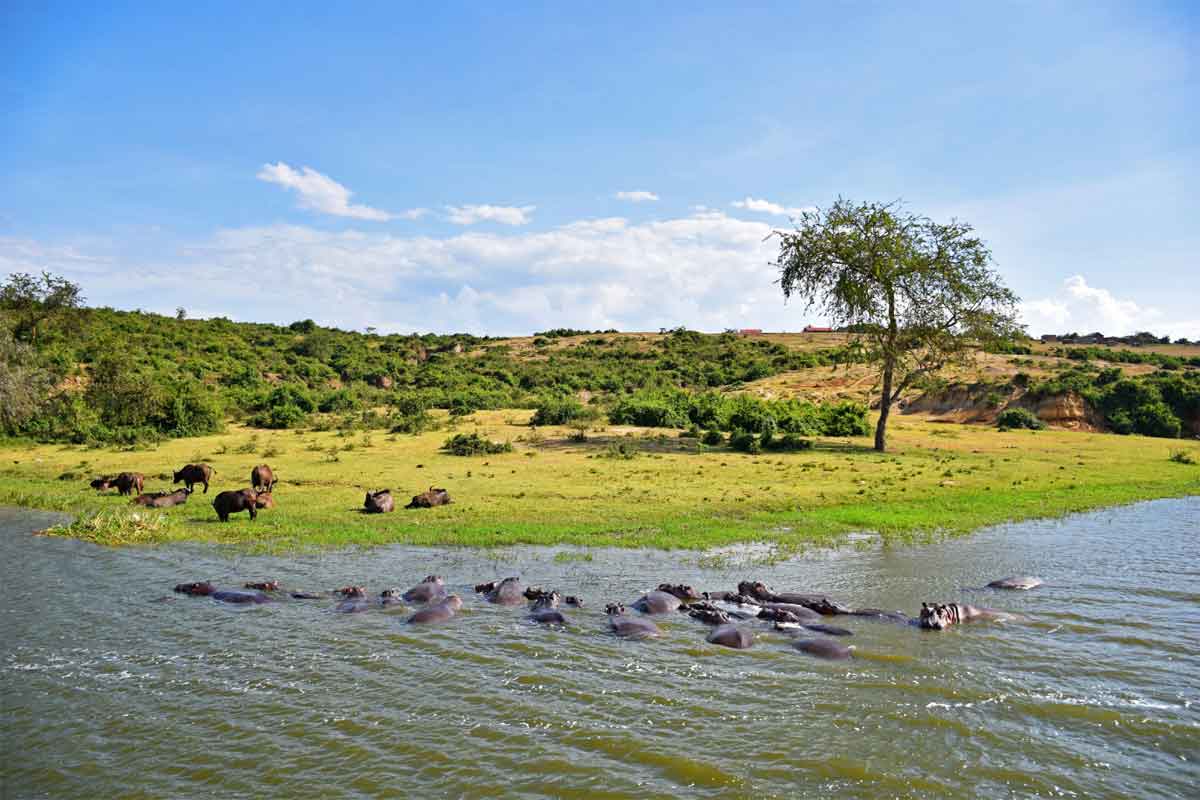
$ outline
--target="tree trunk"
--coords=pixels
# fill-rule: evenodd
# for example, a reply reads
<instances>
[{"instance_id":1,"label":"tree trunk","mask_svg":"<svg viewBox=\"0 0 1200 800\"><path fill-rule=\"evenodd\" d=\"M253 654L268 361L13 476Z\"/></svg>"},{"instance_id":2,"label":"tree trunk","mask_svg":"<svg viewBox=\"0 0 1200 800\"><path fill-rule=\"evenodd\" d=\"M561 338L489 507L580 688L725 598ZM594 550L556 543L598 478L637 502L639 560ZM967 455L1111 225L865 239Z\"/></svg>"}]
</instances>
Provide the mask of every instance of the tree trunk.
<instances>
[{"instance_id":1,"label":"tree trunk","mask_svg":"<svg viewBox=\"0 0 1200 800\"><path fill-rule=\"evenodd\" d=\"M880 402L880 414L876 428L874 449L880 452L886 452L886 427L890 411L892 400L893 366L889 363L885 363L883 378L883 384Z\"/></svg>"}]
</instances>

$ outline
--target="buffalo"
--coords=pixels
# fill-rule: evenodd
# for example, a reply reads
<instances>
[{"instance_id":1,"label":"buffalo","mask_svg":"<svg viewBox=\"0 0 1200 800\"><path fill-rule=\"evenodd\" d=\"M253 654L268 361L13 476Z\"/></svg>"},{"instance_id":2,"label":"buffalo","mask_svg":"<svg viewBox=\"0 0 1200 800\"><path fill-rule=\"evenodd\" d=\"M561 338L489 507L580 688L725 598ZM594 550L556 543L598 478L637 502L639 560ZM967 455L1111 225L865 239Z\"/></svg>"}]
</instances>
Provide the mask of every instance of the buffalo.
<instances>
[{"instance_id":1,"label":"buffalo","mask_svg":"<svg viewBox=\"0 0 1200 800\"><path fill-rule=\"evenodd\" d=\"M276 480L272 470L266 463L252 468L250 484L256 491L269 493L273 490Z\"/></svg>"},{"instance_id":2,"label":"buffalo","mask_svg":"<svg viewBox=\"0 0 1200 800\"><path fill-rule=\"evenodd\" d=\"M451 500L447 490L442 488L436 488L431 486L426 492L413 496L411 502L405 507L409 509L416 508L429 508L449 504Z\"/></svg>"},{"instance_id":3,"label":"buffalo","mask_svg":"<svg viewBox=\"0 0 1200 800\"><path fill-rule=\"evenodd\" d=\"M112 485L116 487L120 495L126 496L134 494L133 490L136 489L138 494L142 493L144 482L144 477L141 473L133 472L122 472L112 481Z\"/></svg>"},{"instance_id":4,"label":"buffalo","mask_svg":"<svg viewBox=\"0 0 1200 800\"><path fill-rule=\"evenodd\" d=\"M207 493L212 475L214 471L212 467L206 464L188 464L180 470L173 473L173 483L183 482L189 491L198 483L204 483L204 493Z\"/></svg>"},{"instance_id":5,"label":"buffalo","mask_svg":"<svg viewBox=\"0 0 1200 800\"><path fill-rule=\"evenodd\" d=\"M106 491L114 486L115 478L112 476L105 476L94 479L90 483L90 487L100 492Z\"/></svg>"},{"instance_id":6,"label":"buffalo","mask_svg":"<svg viewBox=\"0 0 1200 800\"><path fill-rule=\"evenodd\" d=\"M132 504L155 508L167 508L186 503L191 492L189 489L183 488L170 493L158 492L147 494L141 494L131 500Z\"/></svg>"},{"instance_id":7,"label":"buffalo","mask_svg":"<svg viewBox=\"0 0 1200 800\"><path fill-rule=\"evenodd\" d=\"M391 495L390 490L385 489L375 492L368 492L365 497L364 504L364 513L385 513L394 511L394 500Z\"/></svg>"},{"instance_id":8,"label":"buffalo","mask_svg":"<svg viewBox=\"0 0 1200 800\"><path fill-rule=\"evenodd\" d=\"M212 505L221 522L227 522L230 514L248 511L251 521L257 518L257 495L251 488L233 491L222 491L215 498Z\"/></svg>"}]
</instances>

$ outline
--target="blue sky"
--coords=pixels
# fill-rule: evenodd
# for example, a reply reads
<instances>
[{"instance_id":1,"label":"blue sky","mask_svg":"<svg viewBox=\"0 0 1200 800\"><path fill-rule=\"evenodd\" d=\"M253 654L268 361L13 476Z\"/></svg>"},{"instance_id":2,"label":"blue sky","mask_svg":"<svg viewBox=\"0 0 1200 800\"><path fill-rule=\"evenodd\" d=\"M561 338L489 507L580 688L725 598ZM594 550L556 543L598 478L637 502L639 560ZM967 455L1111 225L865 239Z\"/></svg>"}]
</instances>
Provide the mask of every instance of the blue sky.
<instances>
[{"instance_id":1,"label":"blue sky","mask_svg":"<svg viewBox=\"0 0 1200 800\"><path fill-rule=\"evenodd\" d=\"M523 333L555 326L655 329L663 326L796 328L816 319L781 300L767 235L794 211L835 199L904 200L915 212L970 221L992 247L1000 273L1021 296L1030 331L1147 329L1200 339L1200 80L1197 75L1200 11L1191 3L741 4L430 4L240 4L164 10L169 4L4 4L0 9L0 273L48 269L81 282L92 304L280 323L307 317L346 328Z\"/></svg>"}]
</instances>

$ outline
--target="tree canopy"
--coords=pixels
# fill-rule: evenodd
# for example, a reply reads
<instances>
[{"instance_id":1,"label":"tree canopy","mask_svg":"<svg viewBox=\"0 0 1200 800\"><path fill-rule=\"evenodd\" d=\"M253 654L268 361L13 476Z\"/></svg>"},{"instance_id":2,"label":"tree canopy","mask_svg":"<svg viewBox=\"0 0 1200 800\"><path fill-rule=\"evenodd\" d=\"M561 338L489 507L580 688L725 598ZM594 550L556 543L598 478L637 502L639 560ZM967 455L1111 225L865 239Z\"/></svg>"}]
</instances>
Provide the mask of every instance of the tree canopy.
<instances>
[{"instance_id":1,"label":"tree canopy","mask_svg":"<svg viewBox=\"0 0 1200 800\"><path fill-rule=\"evenodd\" d=\"M875 449L886 450L886 427L891 406L913 383L951 363L968 359L975 348L1020 333L1016 320L1016 295L1004 286L992 266L991 252L968 224L955 220L943 224L905 210L901 203L857 203L840 198L829 208L805 212L794 221L794 231L779 232L780 250L777 263L784 298L799 297L829 318L834 325L853 331L862 357L880 365L880 417L876 428Z\"/></svg>"}]
</instances>

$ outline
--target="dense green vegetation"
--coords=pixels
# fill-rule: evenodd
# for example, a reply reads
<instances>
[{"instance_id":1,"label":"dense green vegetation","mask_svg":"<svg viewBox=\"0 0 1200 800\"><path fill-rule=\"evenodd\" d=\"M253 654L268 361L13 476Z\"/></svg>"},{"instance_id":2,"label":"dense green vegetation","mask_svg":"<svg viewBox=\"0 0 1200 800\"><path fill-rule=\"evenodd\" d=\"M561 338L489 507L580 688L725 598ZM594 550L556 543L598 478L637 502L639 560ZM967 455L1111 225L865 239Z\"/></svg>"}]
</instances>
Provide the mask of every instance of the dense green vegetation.
<instances>
[{"instance_id":1,"label":"dense green vegetation","mask_svg":"<svg viewBox=\"0 0 1200 800\"><path fill-rule=\"evenodd\" d=\"M631 394L649 391L699 391L730 387L787 370L835 363L844 353L835 349L802 353L768 341L729 334L705 335L680 328L652 341L569 330L546 331L554 340L585 333L583 341L521 349L505 341L469 335L378 335L324 328L307 319L287 326L234 322L222 318L195 320L100 308L65 307L40 315L35 298L5 311L0 330L0 389L5 392L4 434L41 440L132 445L161 439L217 433L227 420L273 429L328 426L371 427L412 434L429 428L429 409L442 408L459 417L484 409L539 407L536 424L565 424L574 419L596 419L598 409L587 413L575 395L585 389L601 409Z\"/></svg>"},{"instance_id":2,"label":"dense green vegetation","mask_svg":"<svg viewBox=\"0 0 1200 800\"><path fill-rule=\"evenodd\" d=\"M1099 369L1072 369L1031 385L1027 394L1032 400L1076 392L1103 415L1109 428L1117 434L1136 433L1149 436L1172 438L1179 437L1183 429L1183 421L1200 419L1200 373L1194 370L1157 372L1137 377L1127 377L1117 368Z\"/></svg>"}]
</instances>

